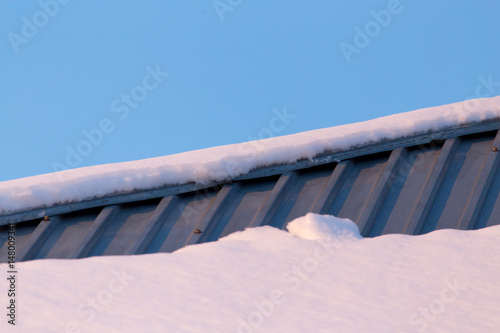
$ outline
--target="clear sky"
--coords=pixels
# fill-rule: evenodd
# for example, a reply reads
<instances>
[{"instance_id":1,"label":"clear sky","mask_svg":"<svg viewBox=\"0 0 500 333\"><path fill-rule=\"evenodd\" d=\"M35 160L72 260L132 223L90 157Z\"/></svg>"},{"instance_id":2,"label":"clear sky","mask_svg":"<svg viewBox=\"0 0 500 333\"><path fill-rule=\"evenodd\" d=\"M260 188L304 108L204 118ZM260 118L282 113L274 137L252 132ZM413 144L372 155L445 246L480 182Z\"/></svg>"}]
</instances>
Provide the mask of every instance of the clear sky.
<instances>
[{"instance_id":1,"label":"clear sky","mask_svg":"<svg viewBox=\"0 0 500 333\"><path fill-rule=\"evenodd\" d=\"M78 1L60 0L0 1L0 104L2 129L0 133L0 181L52 172L56 170L140 159L351 123L416 109L461 101L470 98L500 95L500 0L398 1L342 1L236 0Z\"/></svg>"}]
</instances>

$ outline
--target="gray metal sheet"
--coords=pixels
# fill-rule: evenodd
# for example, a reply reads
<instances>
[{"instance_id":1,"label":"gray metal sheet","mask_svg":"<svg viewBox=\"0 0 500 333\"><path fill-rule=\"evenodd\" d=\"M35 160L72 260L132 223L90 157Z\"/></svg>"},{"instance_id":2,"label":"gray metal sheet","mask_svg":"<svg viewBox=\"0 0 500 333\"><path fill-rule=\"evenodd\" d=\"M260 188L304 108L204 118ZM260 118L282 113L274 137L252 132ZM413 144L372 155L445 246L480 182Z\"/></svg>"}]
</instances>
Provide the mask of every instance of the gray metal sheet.
<instances>
[{"instance_id":1,"label":"gray metal sheet","mask_svg":"<svg viewBox=\"0 0 500 333\"><path fill-rule=\"evenodd\" d=\"M249 227L268 225L284 229L288 222L309 212L330 214L351 219L358 224L364 237L372 237L390 233L421 234L442 228L475 229L500 224L500 153L492 151L492 147L500 147L500 135L494 130L424 143L412 144L411 139L405 147L398 146L389 150L379 149L370 154L300 168L274 167L272 172L259 171L254 178L241 177L230 182L202 187L183 188L155 198L146 193L125 202L71 211L63 214L55 214L47 221L32 219L16 223L18 261L46 258L78 258L92 256L171 252L187 245L208 242ZM7 262L6 237L8 226L3 224L0 228L0 262Z\"/></svg>"}]
</instances>

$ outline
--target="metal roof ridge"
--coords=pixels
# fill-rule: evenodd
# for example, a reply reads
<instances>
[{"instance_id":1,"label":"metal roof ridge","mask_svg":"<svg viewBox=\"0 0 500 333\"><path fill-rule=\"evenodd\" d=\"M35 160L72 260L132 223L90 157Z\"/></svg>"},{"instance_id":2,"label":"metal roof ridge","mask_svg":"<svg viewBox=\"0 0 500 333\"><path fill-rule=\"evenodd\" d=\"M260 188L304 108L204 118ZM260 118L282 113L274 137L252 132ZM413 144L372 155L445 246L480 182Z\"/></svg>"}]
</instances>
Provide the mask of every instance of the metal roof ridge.
<instances>
[{"instance_id":1,"label":"metal roof ridge","mask_svg":"<svg viewBox=\"0 0 500 333\"><path fill-rule=\"evenodd\" d=\"M296 162L264 166L254 169L243 175L219 181L211 181L200 183L168 184L154 189L139 189L129 192L118 192L100 197L95 197L80 201L63 203L17 211L0 216L0 225L3 225L41 218L45 216L57 215L79 210L103 206L115 205L130 202L159 198L172 195L195 191L218 186L231 182L273 176L288 172L340 161L366 155L389 151L400 148L425 144L435 140L442 140L465 135L496 130L500 129L500 118L496 118L485 121L469 123L445 128L435 131L429 131L391 140L382 140L353 147L346 150L330 151L325 151L309 159L301 159Z\"/></svg>"}]
</instances>

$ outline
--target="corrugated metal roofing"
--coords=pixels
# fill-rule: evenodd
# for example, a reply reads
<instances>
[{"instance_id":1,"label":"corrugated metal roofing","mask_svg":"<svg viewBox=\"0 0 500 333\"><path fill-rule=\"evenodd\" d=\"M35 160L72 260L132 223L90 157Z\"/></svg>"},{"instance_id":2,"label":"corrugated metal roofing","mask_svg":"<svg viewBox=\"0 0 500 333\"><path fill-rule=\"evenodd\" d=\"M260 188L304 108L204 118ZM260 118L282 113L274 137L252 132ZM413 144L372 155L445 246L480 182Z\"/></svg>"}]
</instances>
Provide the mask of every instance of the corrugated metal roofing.
<instances>
[{"instance_id":1,"label":"corrugated metal roofing","mask_svg":"<svg viewBox=\"0 0 500 333\"><path fill-rule=\"evenodd\" d=\"M498 171L500 154L495 148L500 147L499 121L494 121L357 148L348 152L326 153L311 161L301 161L292 165L275 166L253 171L247 175L222 184L188 184L150 191L94 200L90 202L70 204L0 217L0 262L7 262L7 223L16 223L17 261L45 258L78 258L100 255L123 255L174 251L186 245L214 241L233 232L250 227L265 225L283 228L294 218L313 212L348 218L357 223L363 236L370 237L392 233L400 233L416 235L443 228L474 229L500 224L500 175ZM50 221L35 217L42 213L50 215Z\"/></svg>"}]
</instances>

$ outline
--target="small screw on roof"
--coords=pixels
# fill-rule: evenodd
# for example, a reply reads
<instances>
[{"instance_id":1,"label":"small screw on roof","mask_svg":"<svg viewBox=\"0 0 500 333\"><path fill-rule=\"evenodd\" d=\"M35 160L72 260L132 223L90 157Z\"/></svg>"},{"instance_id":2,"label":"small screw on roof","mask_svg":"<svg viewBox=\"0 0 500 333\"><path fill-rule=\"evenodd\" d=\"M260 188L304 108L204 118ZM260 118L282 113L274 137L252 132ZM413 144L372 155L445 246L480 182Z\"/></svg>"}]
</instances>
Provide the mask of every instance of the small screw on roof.
<instances>
[{"instance_id":1,"label":"small screw on roof","mask_svg":"<svg viewBox=\"0 0 500 333\"><path fill-rule=\"evenodd\" d=\"M203 232L198 228L197 227L194 231L195 234L200 234Z\"/></svg>"},{"instance_id":2,"label":"small screw on roof","mask_svg":"<svg viewBox=\"0 0 500 333\"><path fill-rule=\"evenodd\" d=\"M499 150L499 148L497 147L493 147L492 150L492 152L498 152Z\"/></svg>"},{"instance_id":3,"label":"small screw on roof","mask_svg":"<svg viewBox=\"0 0 500 333\"><path fill-rule=\"evenodd\" d=\"M49 221L50 220L49 216L44 216L43 219L43 221Z\"/></svg>"}]
</instances>

